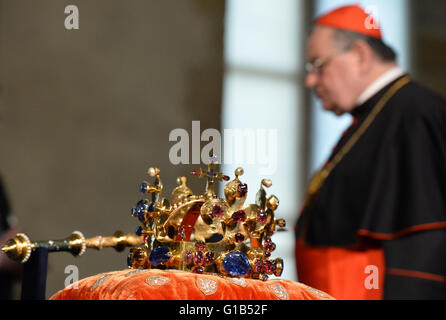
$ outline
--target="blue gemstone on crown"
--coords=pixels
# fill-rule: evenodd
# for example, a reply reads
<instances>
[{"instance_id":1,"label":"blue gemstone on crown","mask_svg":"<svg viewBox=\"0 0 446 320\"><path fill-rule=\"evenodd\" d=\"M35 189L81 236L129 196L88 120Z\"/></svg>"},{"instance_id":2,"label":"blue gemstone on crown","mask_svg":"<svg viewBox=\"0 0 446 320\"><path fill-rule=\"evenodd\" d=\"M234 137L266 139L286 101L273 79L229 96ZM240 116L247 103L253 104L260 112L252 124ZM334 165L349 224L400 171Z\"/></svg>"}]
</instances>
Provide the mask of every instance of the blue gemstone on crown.
<instances>
[{"instance_id":1,"label":"blue gemstone on crown","mask_svg":"<svg viewBox=\"0 0 446 320\"><path fill-rule=\"evenodd\" d=\"M167 248L156 248L152 250L149 256L149 259L152 265L157 266L165 263L169 261L170 259L169 249Z\"/></svg>"},{"instance_id":2,"label":"blue gemstone on crown","mask_svg":"<svg viewBox=\"0 0 446 320\"><path fill-rule=\"evenodd\" d=\"M148 206L147 209L148 212L153 212L154 210L154 205L152 201Z\"/></svg>"},{"instance_id":3,"label":"blue gemstone on crown","mask_svg":"<svg viewBox=\"0 0 446 320\"><path fill-rule=\"evenodd\" d=\"M138 218L140 222L144 223L145 221L145 213L141 211L141 212L138 213Z\"/></svg>"},{"instance_id":4,"label":"blue gemstone on crown","mask_svg":"<svg viewBox=\"0 0 446 320\"><path fill-rule=\"evenodd\" d=\"M142 234L142 230L143 231L141 226L139 226L135 232L136 235L139 236Z\"/></svg>"},{"instance_id":5,"label":"blue gemstone on crown","mask_svg":"<svg viewBox=\"0 0 446 320\"><path fill-rule=\"evenodd\" d=\"M244 253L235 251L227 254L226 255L222 262L222 264L226 272L233 276L242 276L248 273L250 269L250 264L248 259Z\"/></svg>"},{"instance_id":6,"label":"blue gemstone on crown","mask_svg":"<svg viewBox=\"0 0 446 320\"><path fill-rule=\"evenodd\" d=\"M140 192L143 194L145 194L147 189L147 183L143 182L142 184L141 182L140 188Z\"/></svg>"},{"instance_id":7,"label":"blue gemstone on crown","mask_svg":"<svg viewBox=\"0 0 446 320\"><path fill-rule=\"evenodd\" d=\"M143 210L145 209L146 200L140 200L136 205L136 211L139 213Z\"/></svg>"},{"instance_id":8,"label":"blue gemstone on crown","mask_svg":"<svg viewBox=\"0 0 446 320\"><path fill-rule=\"evenodd\" d=\"M132 267L133 261L133 254L131 253L129 253L127 257L127 263L128 267Z\"/></svg>"}]
</instances>

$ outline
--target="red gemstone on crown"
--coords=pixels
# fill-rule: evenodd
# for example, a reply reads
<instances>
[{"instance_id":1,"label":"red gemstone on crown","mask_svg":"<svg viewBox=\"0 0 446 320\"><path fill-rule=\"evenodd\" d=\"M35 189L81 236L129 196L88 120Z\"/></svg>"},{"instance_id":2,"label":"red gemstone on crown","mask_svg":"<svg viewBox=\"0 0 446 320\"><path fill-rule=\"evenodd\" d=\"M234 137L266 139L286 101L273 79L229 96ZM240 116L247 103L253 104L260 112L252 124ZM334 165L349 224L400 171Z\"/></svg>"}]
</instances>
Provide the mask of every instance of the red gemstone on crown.
<instances>
[{"instance_id":1,"label":"red gemstone on crown","mask_svg":"<svg viewBox=\"0 0 446 320\"><path fill-rule=\"evenodd\" d=\"M257 212L257 218L258 222L263 223L261 224L265 224L267 221L267 217L268 217L266 212L264 210L260 209Z\"/></svg>"},{"instance_id":2,"label":"red gemstone on crown","mask_svg":"<svg viewBox=\"0 0 446 320\"><path fill-rule=\"evenodd\" d=\"M184 255L184 262L187 264L192 264L193 262L193 255L191 251L186 251Z\"/></svg>"},{"instance_id":3,"label":"red gemstone on crown","mask_svg":"<svg viewBox=\"0 0 446 320\"><path fill-rule=\"evenodd\" d=\"M204 259L205 264L210 264L214 262L215 258L215 256L213 252L207 252Z\"/></svg>"},{"instance_id":4,"label":"red gemstone on crown","mask_svg":"<svg viewBox=\"0 0 446 320\"><path fill-rule=\"evenodd\" d=\"M198 274L202 274L204 270L203 267L197 266L195 267L193 267L191 271L194 273Z\"/></svg>"},{"instance_id":5,"label":"red gemstone on crown","mask_svg":"<svg viewBox=\"0 0 446 320\"><path fill-rule=\"evenodd\" d=\"M198 251L202 251L206 249L206 245L205 243L201 241L197 241L195 244L195 249Z\"/></svg>"},{"instance_id":6,"label":"red gemstone on crown","mask_svg":"<svg viewBox=\"0 0 446 320\"><path fill-rule=\"evenodd\" d=\"M203 264L204 260L204 255L202 251L197 251L199 252L195 252L194 259L194 263L199 265Z\"/></svg>"},{"instance_id":7,"label":"red gemstone on crown","mask_svg":"<svg viewBox=\"0 0 446 320\"><path fill-rule=\"evenodd\" d=\"M270 252L274 251L276 247L275 243L271 242L269 243L265 243L264 245L264 249Z\"/></svg>"},{"instance_id":8,"label":"red gemstone on crown","mask_svg":"<svg viewBox=\"0 0 446 320\"><path fill-rule=\"evenodd\" d=\"M246 219L246 214L244 210L238 210L232 214L232 219L236 222L244 222Z\"/></svg>"},{"instance_id":9,"label":"red gemstone on crown","mask_svg":"<svg viewBox=\"0 0 446 320\"><path fill-rule=\"evenodd\" d=\"M199 170L195 170L191 171L191 174L195 176L199 176L197 177L201 176L202 171L201 170L200 168Z\"/></svg>"},{"instance_id":10,"label":"red gemstone on crown","mask_svg":"<svg viewBox=\"0 0 446 320\"><path fill-rule=\"evenodd\" d=\"M248 188L247 184L240 183L242 184L239 184L237 188L239 196L242 197L243 197L247 194L248 190Z\"/></svg>"},{"instance_id":11,"label":"red gemstone on crown","mask_svg":"<svg viewBox=\"0 0 446 320\"><path fill-rule=\"evenodd\" d=\"M226 175L224 175L223 178L224 181L229 181L230 179L230 177Z\"/></svg>"},{"instance_id":12,"label":"red gemstone on crown","mask_svg":"<svg viewBox=\"0 0 446 320\"><path fill-rule=\"evenodd\" d=\"M212 207L211 211L213 216L216 217L218 216L219 217L223 216L224 211L223 210L221 206L217 204L214 204Z\"/></svg>"},{"instance_id":13,"label":"red gemstone on crown","mask_svg":"<svg viewBox=\"0 0 446 320\"><path fill-rule=\"evenodd\" d=\"M178 236L180 240L184 240L186 237L186 229L182 226L181 225L178 229Z\"/></svg>"},{"instance_id":14,"label":"red gemstone on crown","mask_svg":"<svg viewBox=\"0 0 446 320\"><path fill-rule=\"evenodd\" d=\"M241 233L236 233L235 236L235 241L238 243L240 243L244 241L245 240L245 236Z\"/></svg>"},{"instance_id":15,"label":"red gemstone on crown","mask_svg":"<svg viewBox=\"0 0 446 320\"><path fill-rule=\"evenodd\" d=\"M142 254L141 250L135 250L133 254L133 259L136 260L142 259L143 255L142 257Z\"/></svg>"},{"instance_id":16,"label":"red gemstone on crown","mask_svg":"<svg viewBox=\"0 0 446 320\"><path fill-rule=\"evenodd\" d=\"M262 260L258 259L256 259L254 265L254 272L260 273L261 272L263 267L263 263Z\"/></svg>"},{"instance_id":17,"label":"red gemstone on crown","mask_svg":"<svg viewBox=\"0 0 446 320\"><path fill-rule=\"evenodd\" d=\"M273 263L270 261L265 261L264 265L264 269L266 273L271 274L275 271L275 267Z\"/></svg>"}]
</instances>

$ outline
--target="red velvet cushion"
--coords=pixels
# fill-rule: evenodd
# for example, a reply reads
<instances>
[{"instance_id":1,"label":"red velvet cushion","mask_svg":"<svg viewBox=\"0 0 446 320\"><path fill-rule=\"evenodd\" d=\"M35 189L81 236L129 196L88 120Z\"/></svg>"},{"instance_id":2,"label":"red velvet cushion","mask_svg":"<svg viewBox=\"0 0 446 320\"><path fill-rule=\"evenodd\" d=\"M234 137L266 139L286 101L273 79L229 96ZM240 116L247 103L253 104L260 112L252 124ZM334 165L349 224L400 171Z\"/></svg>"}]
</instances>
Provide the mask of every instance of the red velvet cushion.
<instances>
[{"instance_id":1,"label":"red velvet cushion","mask_svg":"<svg viewBox=\"0 0 446 320\"><path fill-rule=\"evenodd\" d=\"M329 295L300 283L287 280L268 280L264 282L259 280L239 278L225 278L218 276L192 273L173 270L166 271L154 269L148 270L136 270L126 269L126 270L110 272L89 277L72 284L52 296L50 300L205 300L288 300L319 300L334 299Z\"/></svg>"}]
</instances>

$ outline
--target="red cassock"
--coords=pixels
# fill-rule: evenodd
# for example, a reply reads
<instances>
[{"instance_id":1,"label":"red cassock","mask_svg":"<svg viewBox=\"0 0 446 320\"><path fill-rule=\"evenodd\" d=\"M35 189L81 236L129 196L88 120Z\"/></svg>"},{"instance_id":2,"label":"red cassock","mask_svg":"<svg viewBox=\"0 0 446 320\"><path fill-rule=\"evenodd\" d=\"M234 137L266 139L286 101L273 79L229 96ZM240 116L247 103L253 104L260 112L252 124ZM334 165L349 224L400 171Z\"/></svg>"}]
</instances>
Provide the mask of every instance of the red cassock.
<instances>
[{"instance_id":1,"label":"red cassock","mask_svg":"<svg viewBox=\"0 0 446 320\"><path fill-rule=\"evenodd\" d=\"M296 242L295 250L297 263L297 270L299 277L299 281L316 288L329 293L337 299L346 300L379 300L383 298L384 275L379 273L385 270L383 249L377 248L365 248L361 250L355 249L339 248L326 246L318 247L307 246L302 239Z\"/></svg>"}]
</instances>

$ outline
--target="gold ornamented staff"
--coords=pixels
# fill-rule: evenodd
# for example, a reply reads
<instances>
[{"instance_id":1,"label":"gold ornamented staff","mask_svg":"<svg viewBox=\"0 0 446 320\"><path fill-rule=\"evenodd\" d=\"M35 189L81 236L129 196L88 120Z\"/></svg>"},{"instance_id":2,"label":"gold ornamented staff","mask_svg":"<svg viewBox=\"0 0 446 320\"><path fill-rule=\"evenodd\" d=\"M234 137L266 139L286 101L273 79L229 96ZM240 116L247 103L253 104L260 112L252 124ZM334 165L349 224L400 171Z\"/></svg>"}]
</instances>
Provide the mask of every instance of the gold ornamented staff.
<instances>
[{"instance_id":1,"label":"gold ornamented staff","mask_svg":"<svg viewBox=\"0 0 446 320\"><path fill-rule=\"evenodd\" d=\"M107 247L114 247L117 251L121 251L128 247L137 246L143 244L143 236L137 236L133 234L127 234L127 235L120 231L115 232L113 236L98 236L86 239L80 231L74 231L70 236L65 239L59 240L52 240L31 242L27 235L23 233L20 233L6 243L2 250L8 257L18 262L25 263L30 258L32 251L38 248L45 248L50 252L66 251L69 252L75 256L80 256L85 253L87 248L101 249Z\"/></svg>"}]
</instances>

